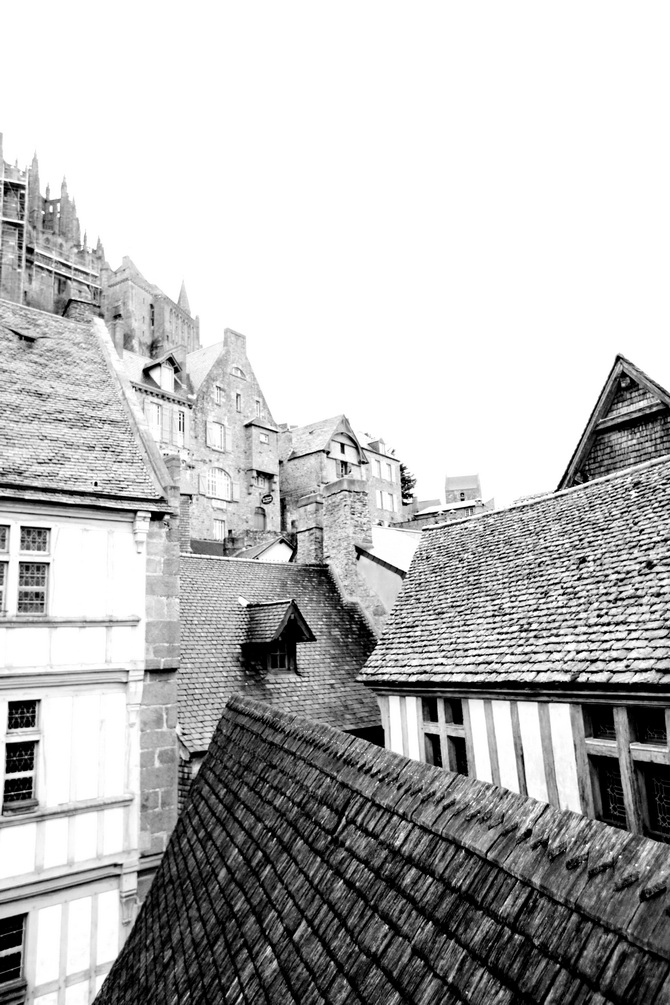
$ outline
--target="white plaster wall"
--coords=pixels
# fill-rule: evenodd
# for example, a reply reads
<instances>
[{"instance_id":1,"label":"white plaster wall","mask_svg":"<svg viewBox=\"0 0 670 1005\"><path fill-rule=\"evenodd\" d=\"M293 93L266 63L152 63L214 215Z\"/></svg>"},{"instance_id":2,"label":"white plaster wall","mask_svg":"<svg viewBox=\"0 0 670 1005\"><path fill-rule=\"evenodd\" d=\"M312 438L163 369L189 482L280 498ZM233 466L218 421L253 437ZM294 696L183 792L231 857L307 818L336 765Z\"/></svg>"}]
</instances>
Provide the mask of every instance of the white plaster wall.
<instances>
[{"instance_id":1,"label":"white plaster wall","mask_svg":"<svg viewBox=\"0 0 670 1005\"><path fill-rule=\"evenodd\" d=\"M570 710L570 705L562 703L550 703L549 708L553 755L560 807L578 812L582 812L579 791L576 760Z\"/></svg>"},{"instance_id":2,"label":"white plaster wall","mask_svg":"<svg viewBox=\"0 0 670 1005\"><path fill-rule=\"evenodd\" d=\"M548 802L548 793L544 768L539 719L539 707L537 702L519 701L518 706L519 720L522 742L528 795L541 801Z\"/></svg>"},{"instance_id":3,"label":"white plaster wall","mask_svg":"<svg viewBox=\"0 0 670 1005\"><path fill-rule=\"evenodd\" d=\"M402 698L396 695L390 695L389 701L390 740L388 748L400 754L404 754L402 739L402 727L400 705Z\"/></svg>"},{"instance_id":4,"label":"white plaster wall","mask_svg":"<svg viewBox=\"0 0 670 1005\"><path fill-rule=\"evenodd\" d=\"M86 519L80 515L51 517L48 513L2 511L0 521L10 523L10 541L16 541L21 525L50 527L50 561L47 614L52 618L98 619L144 617L146 556L144 550L137 554L131 521ZM133 627L77 626L60 625L52 623L42 625L0 626L0 667L13 668L39 667L45 670L54 667L96 665L112 660L117 663L142 660L144 655L144 635L142 626ZM16 578L17 568L13 561L10 565L10 579Z\"/></svg>"},{"instance_id":5,"label":"white plaster wall","mask_svg":"<svg viewBox=\"0 0 670 1005\"><path fill-rule=\"evenodd\" d=\"M520 791L514 744L511 714L511 703L507 701L492 700L492 708L500 775L500 782L502 786L516 792Z\"/></svg>"},{"instance_id":6,"label":"white plaster wall","mask_svg":"<svg viewBox=\"0 0 670 1005\"><path fill-rule=\"evenodd\" d=\"M482 699L468 699L468 705L470 717L475 766L475 776L481 780L491 782L492 776L484 704Z\"/></svg>"}]
</instances>

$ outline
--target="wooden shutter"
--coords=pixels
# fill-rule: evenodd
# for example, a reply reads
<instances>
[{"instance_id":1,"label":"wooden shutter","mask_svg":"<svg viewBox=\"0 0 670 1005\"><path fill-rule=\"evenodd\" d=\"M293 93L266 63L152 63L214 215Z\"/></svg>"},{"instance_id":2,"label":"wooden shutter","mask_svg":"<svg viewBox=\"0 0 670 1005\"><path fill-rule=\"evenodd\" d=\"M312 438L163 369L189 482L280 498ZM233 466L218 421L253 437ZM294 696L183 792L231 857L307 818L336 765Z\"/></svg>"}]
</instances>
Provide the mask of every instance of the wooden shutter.
<instances>
[{"instance_id":1,"label":"wooden shutter","mask_svg":"<svg viewBox=\"0 0 670 1005\"><path fill-rule=\"evenodd\" d=\"M232 452L233 446L232 432L230 426L225 426L225 449Z\"/></svg>"},{"instance_id":2,"label":"wooden shutter","mask_svg":"<svg viewBox=\"0 0 670 1005\"><path fill-rule=\"evenodd\" d=\"M164 442L170 442L171 430L171 410L168 405L163 404L161 410L161 436Z\"/></svg>"},{"instance_id":3,"label":"wooden shutter","mask_svg":"<svg viewBox=\"0 0 670 1005\"><path fill-rule=\"evenodd\" d=\"M202 495L207 495L207 475L206 471L199 474L199 493Z\"/></svg>"},{"instance_id":4,"label":"wooden shutter","mask_svg":"<svg viewBox=\"0 0 670 1005\"><path fill-rule=\"evenodd\" d=\"M240 489L239 482L232 481L232 501L239 501L240 497Z\"/></svg>"},{"instance_id":5,"label":"wooden shutter","mask_svg":"<svg viewBox=\"0 0 670 1005\"><path fill-rule=\"evenodd\" d=\"M211 447L215 446L215 437L214 422L208 420L206 423L206 444Z\"/></svg>"}]
</instances>

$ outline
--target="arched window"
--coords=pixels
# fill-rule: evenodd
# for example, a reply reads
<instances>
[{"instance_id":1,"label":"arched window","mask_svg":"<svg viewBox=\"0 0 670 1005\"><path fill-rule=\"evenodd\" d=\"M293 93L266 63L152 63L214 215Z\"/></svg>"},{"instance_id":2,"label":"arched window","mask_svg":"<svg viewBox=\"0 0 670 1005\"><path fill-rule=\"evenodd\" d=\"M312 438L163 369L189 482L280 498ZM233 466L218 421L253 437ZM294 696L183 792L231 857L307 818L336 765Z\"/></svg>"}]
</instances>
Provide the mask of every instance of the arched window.
<instances>
[{"instance_id":1,"label":"arched window","mask_svg":"<svg viewBox=\"0 0 670 1005\"><path fill-rule=\"evenodd\" d=\"M207 487L207 494L212 497L228 500L232 499L232 481L230 476L223 468L213 467L208 470Z\"/></svg>"},{"instance_id":2,"label":"arched window","mask_svg":"<svg viewBox=\"0 0 670 1005\"><path fill-rule=\"evenodd\" d=\"M239 366L235 366L231 368L231 375L244 379L246 379L246 376L243 370Z\"/></svg>"},{"instance_id":3,"label":"arched window","mask_svg":"<svg viewBox=\"0 0 670 1005\"><path fill-rule=\"evenodd\" d=\"M267 520L265 509L259 506L255 508L254 519L254 526L255 530L264 531L266 530Z\"/></svg>"}]
</instances>

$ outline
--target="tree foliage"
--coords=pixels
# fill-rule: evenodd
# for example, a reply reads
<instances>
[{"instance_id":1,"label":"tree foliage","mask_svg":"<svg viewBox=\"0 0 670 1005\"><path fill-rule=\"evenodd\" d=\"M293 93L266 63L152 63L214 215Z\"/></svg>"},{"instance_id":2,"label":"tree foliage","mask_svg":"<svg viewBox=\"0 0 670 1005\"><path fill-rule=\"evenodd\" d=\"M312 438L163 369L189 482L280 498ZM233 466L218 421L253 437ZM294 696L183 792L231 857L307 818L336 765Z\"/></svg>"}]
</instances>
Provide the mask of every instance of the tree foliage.
<instances>
[{"instance_id":1,"label":"tree foliage","mask_svg":"<svg viewBox=\"0 0 670 1005\"><path fill-rule=\"evenodd\" d=\"M411 503L413 496L413 490L416 484L416 478L402 462L400 465L400 476L402 497L402 501L405 505Z\"/></svg>"}]
</instances>

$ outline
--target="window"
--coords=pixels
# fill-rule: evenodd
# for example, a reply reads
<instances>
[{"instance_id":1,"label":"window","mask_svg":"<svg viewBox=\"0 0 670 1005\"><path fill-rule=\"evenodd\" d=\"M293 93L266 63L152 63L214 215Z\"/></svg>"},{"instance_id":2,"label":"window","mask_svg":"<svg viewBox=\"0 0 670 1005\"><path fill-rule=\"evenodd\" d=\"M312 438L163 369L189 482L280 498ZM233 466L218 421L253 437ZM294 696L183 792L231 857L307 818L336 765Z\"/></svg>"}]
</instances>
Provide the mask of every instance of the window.
<instances>
[{"instance_id":1,"label":"window","mask_svg":"<svg viewBox=\"0 0 670 1005\"><path fill-rule=\"evenodd\" d=\"M383 492L380 490L376 490L376 504L378 509L383 509Z\"/></svg>"},{"instance_id":2,"label":"window","mask_svg":"<svg viewBox=\"0 0 670 1005\"><path fill-rule=\"evenodd\" d=\"M670 747L668 743L668 725L670 710L653 706L615 706L594 704L583 706L584 739L590 776L590 785L595 817L609 824L670 843Z\"/></svg>"},{"instance_id":3,"label":"window","mask_svg":"<svg viewBox=\"0 0 670 1005\"><path fill-rule=\"evenodd\" d=\"M270 439L269 434L265 433L260 433L259 436L259 442L264 445L269 445L270 441Z\"/></svg>"},{"instance_id":4,"label":"window","mask_svg":"<svg viewBox=\"0 0 670 1005\"><path fill-rule=\"evenodd\" d=\"M267 670L286 670L290 671L296 669L295 648L295 644L290 642L278 641L270 646L267 653Z\"/></svg>"},{"instance_id":5,"label":"window","mask_svg":"<svg viewBox=\"0 0 670 1005\"><path fill-rule=\"evenodd\" d=\"M344 477L348 476L351 472L351 463L344 461L337 461L336 464L337 473L337 477Z\"/></svg>"},{"instance_id":6,"label":"window","mask_svg":"<svg viewBox=\"0 0 670 1005\"><path fill-rule=\"evenodd\" d=\"M379 459L375 459L374 463L375 469L375 475L378 479L382 477L381 466L381 462Z\"/></svg>"},{"instance_id":7,"label":"window","mask_svg":"<svg viewBox=\"0 0 670 1005\"><path fill-rule=\"evenodd\" d=\"M4 985L20 980L23 975L23 962L26 914L0 918L0 994Z\"/></svg>"},{"instance_id":8,"label":"window","mask_svg":"<svg viewBox=\"0 0 670 1005\"><path fill-rule=\"evenodd\" d=\"M394 481L393 474L393 466L389 463L385 463L386 475L386 480L390 481Z\"/></svg>"},{"instance_id":9,"label":"window","mask_svg":"<svg viewBox=\"0 0 670 1005\"><path fill-rule=\"evenodd\" d=\"M155 324L155 309L153 304L150 304L149 310L150 314L150 325L152 329L154 328Z\"/></svg>"},{"instance_id":10,"label":"window","mask_svg":"<svg viewBox=\"0 0 670 1005\"><path fill-rule=\"evenodd\" d=\"M207 494L212 497L228 500L232 499L232 481L229 474L223 468L211 467L207 474Z\"/></svg>"},{"instance_id":11,"label":"window","mask_svg":"<svg viewBox=\"0 0 670 1005\"><path fill-rule=\"evenodd\" d=\"M260 418L261 414L261 401L257 399L255 401L255 414L257 418Z\"/></svg>"},{"instance_id":12,"label":"window","mask_svg":"<svg viewBox=\"0 0 670 1005\"><path fill-rule=\"evenodd\" d=\"M214 392L215 404L218 406L222 406L224 399L224 388L220 385L216 384L214 388Z\"/></svg>"},{"instance_id":13,"label":"window","mask_svg":"<svg viewBox=\"0 0 670 1005\"><path fill-rule=\"evenodd\" d=\"M341 454L345 454L346 452L346 447L344 443L342 442L341 441L339 445L340 447L340 452Z\"/></svg>"},{"instance_id":14,"label":"window","mask_svg":"<svg viewBox=\"0 0 670 1005\"><path fill-rule=\"evenodd\" d=\"M395 498L393 493L388 492L386 495L386 502L387 504L385 508L392 512L395 510Z\"/></svg>"},{"instance_id":15,"label":"window","mask_svg":"<svg viewBox=\"0 0 670 1005\"><path fill-rule=\"evenodd\" d=\"M186 418L186 412L180 409L177 414L178 418L177 425L177 444L183 447L185 440Z\"/></svg>"},{"instance_id":16,"label":"window","mask_svg":"<svg viewBox=\"0 0 670 1005\"><path fill-rule=\"evenodd\" d=\"M426 763L462 774L468 775L468 758L463 706L461 699L446 699L434 697L422 698L422 719L420 725L423 734L424 744L420 754Z\"/></svg>"},{"instance_id":17,"label":"window","mask_svg":"<svg viewBox=\"0 0 670 1005\"><path fill-rule=\"evenodd\" d=\"M221 542L225 541L226 535L226 525L225 520L219 519L214 519L214 536L215 540Z\"/></svg>"},{"instance_id":18,"label":"window","mask_svg":"<svg viewBox=\"0 0 670 1005\"><path fill-rule=\"evenodd\" d=\"M235 398L235 405L237 413L242 411L242 396L240 393L236 393Z\"/></svg>"},{"instance_id":19,"label":"window","mask_svg":"<svg viewBox=\"0 0 670 1005\"><path fill-rule=\"evenodd\" d=\"M223 423L212 421L208 421L206 428L206 440L208 446L223 452L226 448L226 429Z\"/></svg>"},{"instance_id":20,"label":"window","mask_svg":"<svg viewBox=\"0 0 670 1005\"><path fill-rule=\"evenodd\" d=\"M255 485L258 488L265 490L269 489L271 479L263 473L257 472L254 479Z\"/></svg>"},{"instance_id":21,"label":"window","mask_svg":"<svg viewBox=\"0 0 670 1005\"><path fill-rule=\"evenodd\" d=\"M254 529L258 531L266 531L267 522L266 513L264 508L259 506L255 508L254 517Z\"/></svg>"},{"instance_id":22,"label":"window","mask_svg":"<svg viewBox=\"0 0 670 1005\"><path fill-rule=\"evenodd\" d=\"M460 492L459 495L459 500L461 501L465 501L465 492Z\"/></svg>"},{"instance_id":23,"label":"window","mask_svg":"<svg viewBox=\"0 0 670 1005\"><path fill-rule=\"evenodd\" d=\"M35 614L42 615L47 613L51 534L50 529L45 527L0 525L0 614Z\"/></svg>"},{"instance_id":24,"label":"window","mask_svg":"<svg viewBox=\"0 0 670 1005\"><path fill-rule=\"evenodd\" d=\"M35 778L37 748L39 739L38 722L39 709L37 700L8 701L7 731L6 736L2 811L6 813L28 812L37 805Z\"/></svg>"},{"instance_id":25,"label":"window","mask_svg":"<svg viewBox=\"0 0 670 1005\"><path fill-rule=\"evenodd\" d=\"M242 379L247 379L244 372L239 366L235 366L231 368L231 374Z\"/></svg>"},{"instance_id":26,"label":"window","mask_svg":"<svg viewBox=\"0 0 670 1005\"><path fill-rule=\"evenodd\" d=\"M162 425L162 408L160 404L154 401L147 400L145 409L151 434L158 441L160 442Z\"/></svg>"}]
</instances>

